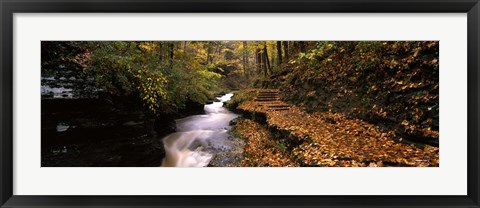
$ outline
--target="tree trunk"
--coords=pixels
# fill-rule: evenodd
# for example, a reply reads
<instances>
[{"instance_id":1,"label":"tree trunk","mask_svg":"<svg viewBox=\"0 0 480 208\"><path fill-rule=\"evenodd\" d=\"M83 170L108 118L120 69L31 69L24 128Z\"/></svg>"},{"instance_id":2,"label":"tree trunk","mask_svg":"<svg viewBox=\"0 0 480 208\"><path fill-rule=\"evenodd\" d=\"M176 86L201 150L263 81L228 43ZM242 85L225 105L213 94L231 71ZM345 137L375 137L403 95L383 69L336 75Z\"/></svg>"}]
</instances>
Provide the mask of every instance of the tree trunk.
<instances>
[{"instance_id":1,"label":"tree trunk","mask_svg":"<svg viewBox=\"0 0 480 208\"><path fill-rule=\"evenodd\" d=\"M284 55L285 59L284 57L284 60L287 64L289 60L289 43L288 41L284 41L283 43Z\"/></svg>"},{"instance_id":2,"label":"tree trunk","mask_svg":"<svg viewBox=\"0 0 480 208\"><path fill-rule=\"evenodd\" d=\"M282 45L281 41L277 41L277 45L276 43L277 49L277 61L279 67L282 63Z\"/></svg>"},{"instance_id":3,"label":"tree trunk","mask_svg":"<svg viewBox=\"0 0 480 208\"><path fill-rule=\"evenodd\" d=\"M305 42L303 41L299 41L300 52L305 52L306 51L305 48Z\"/></svg>"},{"instance_id":4,"label":"tree trunk","mask_svg":"<svg viewBox=\"0 0 480 208\"><path fill-rule=\"evenodd\" d=\"M243 41L243 65L244 77L248 78L249 76L247 69L248 61L248 53L247 42L245 41Z\"/></svg>"},{"instance_id":5,"label":"tree trunk","mask_svg":"<svg viewBox=\"0 0 480 208\"><path fill-rule=\"evenodd\" d=\"M220 44L217 44L216 47L215 52L215 56L211 56L210 58L210 62L213 63L214 62L214 58L217 56L219 56L221 51L220 48Z\"/></svg>"},{"instance_id":6,"label":"tree trunk","mask_svg":"<svg viewBox=\"0 0 480 208\"><path fill-rule=\"evenodd\" d=\"M212 48L209 46L207 46L207 51L206 62L207 66L209 64L211 59L210 60L211 52Z\"/></svg>"},{"instance_id":7,"label":"tree trunk","mask_svg":"<svg viewBox=\"0 0 480 208\"><path fill-rule=\"evenodd\" d=\"M263 49L260 56L260 57L262 61L261 60L262 66L262 68L264 76L265 78L267 75L267 69L268 71L267 67L265 55L265 51Z\"/></svg>"},{"instance_id":8,"label":"tree trunk","mask_svg":"<svg viewBox=\"0 0 480 208\"><path fill-rule=\"evenodd\" d=\"M174 54L174 44L172 41L169 45L169 51L170 55L169 53L170 58L169 56L170 60L170 68L174 67L173 66Z\"/></svg>"},{"instance_id":9,"label":"tree trunk","mask_svg":"<svg viewBox=\"0 0 480 208\"><path fill-rule=\"evenodd\" d=\"M261 51L257 46L256 50L256 54L257 68L257 74L260 74L262 70L263 66L262 68L262 56Z\"/></svg>"},{"instance_id":10,"label":"tree trunk","mask_svg":"<svg viewBox=\"0 0 480 208\"><path fill-rule=\"evenodd\" d=\"M158 52L159 56L158 56L160 61L162 61L163 57L162 47L162 43L160 41L159 45L159 49Z\"/></svg>"},{"instance_id":11,"label":"tree trunk","mask_svg":"<svg viewBox=\"0 0 480 208\"><path fill-rule=\"evenodd\" d=\"M264 50L265 64L266 62L265 69L265 78L266 78L268 74L271 69L270 61L269 60L267 46L265 41L264 44Z\"/></svg>"}]
</instances>

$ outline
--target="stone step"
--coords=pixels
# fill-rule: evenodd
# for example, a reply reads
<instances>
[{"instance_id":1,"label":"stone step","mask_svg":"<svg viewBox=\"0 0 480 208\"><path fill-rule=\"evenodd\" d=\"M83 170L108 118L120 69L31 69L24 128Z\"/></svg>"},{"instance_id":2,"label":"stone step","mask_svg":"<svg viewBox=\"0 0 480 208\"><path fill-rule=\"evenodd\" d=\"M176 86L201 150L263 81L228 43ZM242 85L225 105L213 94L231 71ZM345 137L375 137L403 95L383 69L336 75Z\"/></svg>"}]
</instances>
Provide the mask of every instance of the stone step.
<instances>
[{"instance_id":1,"label":"stone step","mask_svg":"<svg viewBox=\"0 0 480 208\"><path fill-rule=\"evenodd\" d=\"M280 91L277 89L263 89L257 91L257 95L254 99L255 102L258 102L257 106L269 111L279 111L290 110L291 106L283 102L280 96Z\"/></svg>"},{"instance_id":2,"label":"stone step","mask_svg":"<svg viewBox=\"0 0 480 208\"><path fill-rule=\"evenodd\" d=\"M279 97L258 97L255 99L271 99L276 100L274 99L279 99Z\"/></svg>"},{"instance_id":3,"label":"stone step","mask_svg":"<svg viewBox=\"0 0 480 208\"><path fill-rule=\"evenodd\" d=\"M279 95L257 95L257 97L279 97Z\"/></svg>"},{"instance_id":4,"label":"stone step","mask_svg":"<svg viewBox=\"0 0 480 208\"><path fill-rule=\"evenodd\" d=\"M279 99L256 99L253 101L260 102L266 102L279 101Z\"/></svg>"},{"instance_id":5,"label":"stone step","mask_svg":"<svg viewBox=\"0 0 480 208\"><path fill-rule=\"evenodd\" d=\"M279 89L260 89L257 91L279 91Z\"/></svg>"},{"instance_id":6,"label":"stone step","mask_svg":"<svg viewBox=\"0 0 480 208\"><path fill-rule=\"evenodd\" d=\"M279 94L279 92L258 92L258 94Z\"/></svg>"},{"instance_id":7,"label":"stone step","mask_svg":"<svg viewBox=\"0 0 480 208\"><path fill-rule=\"evenodd\" d=\"M269 109L267 110L274 111L281 111L290 110L290 108L276 108L274 109Z\"/></svg>"},{"instance_id":8,"label":"stone step","mask_svg":"<svg viewBox=\"0 0 480 208\"><path fill-rule=\"evenodd\" d=\"M288 105L267 105L268 108L289 108L292 106Z\"/></svg>"}]
</instances>

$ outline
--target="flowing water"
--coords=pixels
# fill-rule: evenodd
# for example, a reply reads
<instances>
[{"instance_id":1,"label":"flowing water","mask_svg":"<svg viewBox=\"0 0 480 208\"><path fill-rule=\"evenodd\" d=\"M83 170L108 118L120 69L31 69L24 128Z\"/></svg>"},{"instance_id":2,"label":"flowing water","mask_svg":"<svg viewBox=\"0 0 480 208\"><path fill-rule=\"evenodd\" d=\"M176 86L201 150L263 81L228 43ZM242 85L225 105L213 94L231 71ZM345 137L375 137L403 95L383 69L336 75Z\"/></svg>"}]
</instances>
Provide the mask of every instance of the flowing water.
<instances>
[{"instance_id":1,"label":"flowing water","mask_svg":"<svg viewBox=\"0 0 480 208\"><path fill-rule=\"evenodd\" d=\"M230 128L229 122L239 116L231 112L223 107L224 103L232 98L233 93L230 93L217 98L220 102L215 102L205 105L204 108L206 114L202 115L195 115L176 120L177 132L170 134L163 139L166 154L161 165L164 167L202 167L206 166L217 156L229 151L236 148L238 142L227 132ZM228 165L221 162L219 163L223 165ZM219 160L225 161L224 158Z\"/></svg>"}]
</instances>

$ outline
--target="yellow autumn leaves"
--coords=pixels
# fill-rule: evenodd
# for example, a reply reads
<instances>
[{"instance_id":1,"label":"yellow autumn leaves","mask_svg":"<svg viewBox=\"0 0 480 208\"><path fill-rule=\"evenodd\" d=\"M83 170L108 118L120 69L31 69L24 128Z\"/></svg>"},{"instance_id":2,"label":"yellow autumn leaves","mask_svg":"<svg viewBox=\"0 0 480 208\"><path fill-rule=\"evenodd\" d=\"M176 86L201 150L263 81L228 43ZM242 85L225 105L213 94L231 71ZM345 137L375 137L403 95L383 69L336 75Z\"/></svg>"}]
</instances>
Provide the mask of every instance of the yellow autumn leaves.
<instances>
[{"instance_id":1,"label":"yellow autumn leaves","mask_svg":"<svg viewBox=\"0 0 480 208\"><path fill-rule=\"evenodd\" d=\"M140 80L138 87L140 93L140 97L142 98L144 104L148 109L154 113L159 109L159 105L161 100L166 100L167 91L166 86L167 80L165 76L159 71L147 71L137 70L135 76ZM142 78L143 75L143 80Z\"/></svg>"}]
</instances>

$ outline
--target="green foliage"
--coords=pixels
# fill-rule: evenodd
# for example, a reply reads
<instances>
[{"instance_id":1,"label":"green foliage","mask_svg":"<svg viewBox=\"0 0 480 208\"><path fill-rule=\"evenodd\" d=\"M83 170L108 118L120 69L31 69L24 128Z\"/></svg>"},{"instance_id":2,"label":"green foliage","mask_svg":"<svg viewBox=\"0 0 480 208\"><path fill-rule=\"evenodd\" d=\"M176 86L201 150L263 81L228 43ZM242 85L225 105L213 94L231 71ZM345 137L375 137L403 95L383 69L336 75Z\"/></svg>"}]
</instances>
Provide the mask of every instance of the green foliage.
<instances>
[{"instance_id":1,"label":"green foliage","mask_svg":"<svg viewBox=\"0 0 480 208\"><path fill-rule=\"evenodd\" d=\"M161 56L161 54L166 52L158 42L90 42L86 43L92 51L92 57L85 72L95 77L99 87L112 96L123 97L131 97L135 98L144 105L146 109L153 113L165 113L174 112L184 107L186 102L190 100L195 102L202 103L206 101L218 87L218 82L220 75L210 71L203 65L192 55L183 51L176 51L175 58L171 60Z\"/></svg>"},{"instance_id":2,"label":"green foliage","mask_svg":"<svg viewBox=\"0 0 480 208\"><path fill-rule=\"evenodd\" d=\"M255 91L251 89L247 89L245 90L237 91L231 100L226 103L226 107L233 110L237 109L238 105L246 101L251 99L256 96L256 91Z\"/></svg>"}]
</instances>

